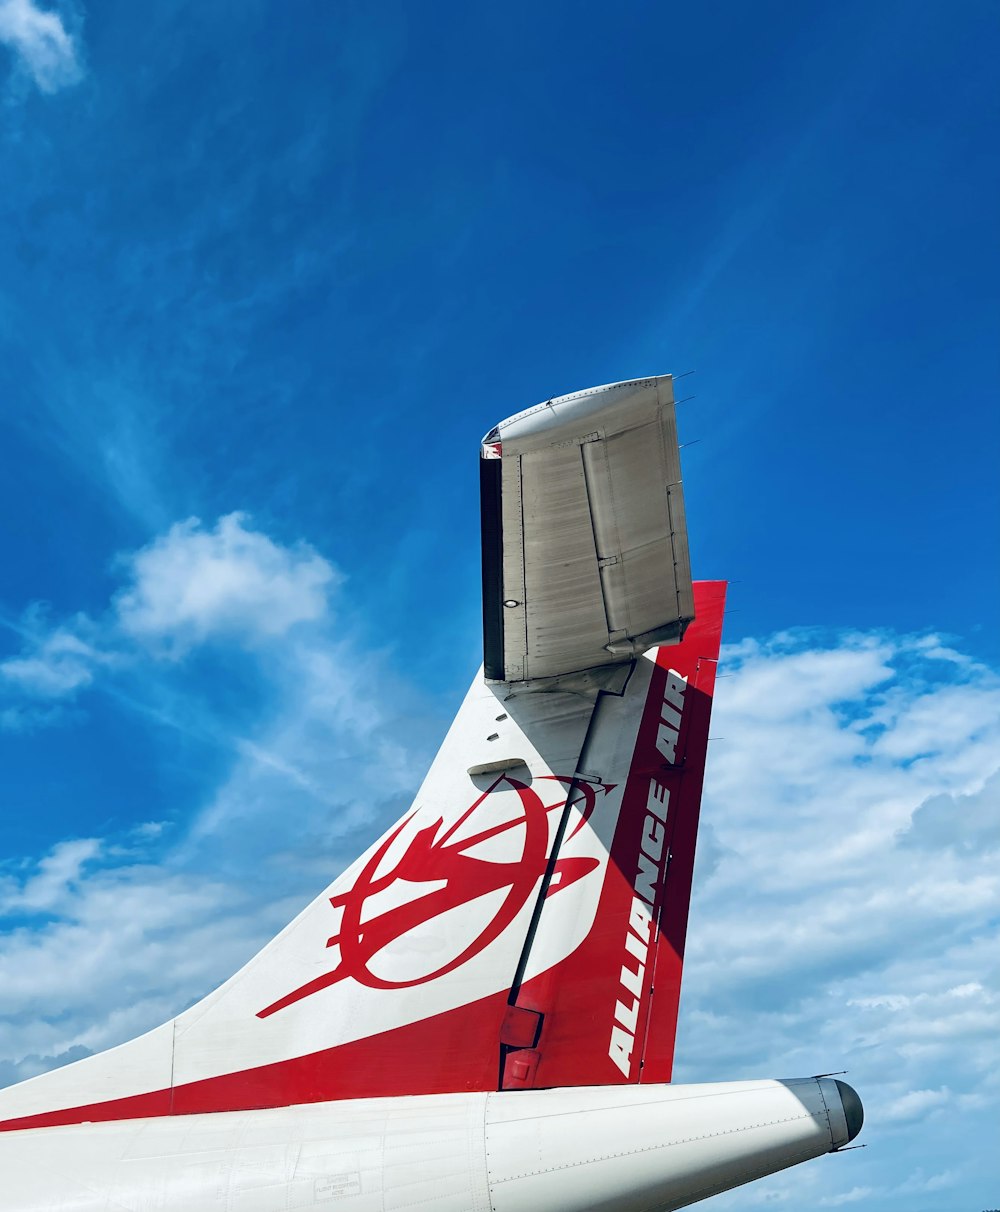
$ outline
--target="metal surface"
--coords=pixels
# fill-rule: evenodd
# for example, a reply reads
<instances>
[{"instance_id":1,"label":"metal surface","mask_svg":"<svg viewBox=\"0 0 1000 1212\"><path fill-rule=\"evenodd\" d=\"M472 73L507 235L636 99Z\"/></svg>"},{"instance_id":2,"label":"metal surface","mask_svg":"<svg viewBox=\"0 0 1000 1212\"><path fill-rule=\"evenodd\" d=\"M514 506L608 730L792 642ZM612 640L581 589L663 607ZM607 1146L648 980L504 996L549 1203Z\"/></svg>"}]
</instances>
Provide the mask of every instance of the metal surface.
<instances>
[{"instance_id":1,"label":"metal surface","mask_svg":"<svg viewBox=\"0 0 1000 1212\"><path fill-rule=\"evenodd\" d=\"M849 1138L837 1083L826 1078L789 1082L765 1081L683 1086L629 1087L445 1095L347 1101L275 1109L124 1121L0 1134L0 1212L284 1212L335 1207L343 1212L589 1212L665 1212L842 1146Z\"/></svg>"},{"instance_id":2,"label":"metal surface","mask_svg":"<svg viewBox=\"0 0 1000 1212\"><path fill-rule=\"evenodd\" d=\"M671 377L662 376L608 385L554 399L501 422L483 443L484 631L487 676L493 680L515 682L549 678L624 660L654 645L678 641L694 612Z\"/></svg>"}]
</instances>

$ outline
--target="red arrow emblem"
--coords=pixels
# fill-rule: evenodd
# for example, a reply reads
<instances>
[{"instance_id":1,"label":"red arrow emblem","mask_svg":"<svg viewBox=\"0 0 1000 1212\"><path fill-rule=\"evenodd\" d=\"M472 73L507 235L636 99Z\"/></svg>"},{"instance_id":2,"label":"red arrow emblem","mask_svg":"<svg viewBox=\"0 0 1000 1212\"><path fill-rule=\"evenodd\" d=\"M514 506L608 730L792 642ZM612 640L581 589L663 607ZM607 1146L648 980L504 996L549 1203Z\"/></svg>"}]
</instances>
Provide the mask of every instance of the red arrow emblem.
<instances>
[{"instance_id":1,"label":"red arrow emblem","mask_svg":"<svg viewBox=\"0 0 1000 1212\"><path fill-rule=\"evenodd\" d=\"M349 977L370 988L399 989L426 983L451 972L485 949L510 925L533 894L547 867L549 846L549 813L566 805L567 799L546 805L533 787L504 773L441 835L442 818L418 830L392 869L376 874L393 844L414 818L415 812L406 816L373 853L351 888L330 898L333 907L344 910L339 931L326 945L339 947L340 960L332 970L288 993L257 1013L262 1019ZM387 980L372 972L371 962L384 948L417 927L453 909L499 889L507 889L503 901L487 927L451 959L426 974L406 980ZM521 814L455 841L449 839L504 784L519 794ZM565 841L578 834L594 811L598 789L607 794L615 786L553 775L542 778L564 784L581 817ZM496 862L469 852L482 843L523 825L522 855L516 861ZM364 919L367 902L401 879L413 885L435 884L431 891ZM547 895L554 895L591 873L600 864L596 858L558 858Z\"/></svg>"}]
</instances>

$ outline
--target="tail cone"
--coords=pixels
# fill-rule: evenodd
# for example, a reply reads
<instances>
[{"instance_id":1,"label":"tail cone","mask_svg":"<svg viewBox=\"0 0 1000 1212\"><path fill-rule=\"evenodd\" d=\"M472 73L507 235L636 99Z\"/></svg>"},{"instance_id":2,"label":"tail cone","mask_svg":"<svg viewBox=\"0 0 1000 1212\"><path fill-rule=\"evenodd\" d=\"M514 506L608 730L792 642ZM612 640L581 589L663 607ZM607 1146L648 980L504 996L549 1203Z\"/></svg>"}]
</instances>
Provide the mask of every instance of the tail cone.
<instances>
[{"instance_id":1,"label":"tail cone","mask_svg":"<svg viewBox=\"0 0 1000 1212\"><path fill-rule=\"evenodd\" d=\"M853 1141L862 1128L864 1120L864 1112L862 1102L856 1091L847 1083L837 1080L836 1084L840 1097L847 1126L847 1142Z\"/></svg>"}]
</instances>

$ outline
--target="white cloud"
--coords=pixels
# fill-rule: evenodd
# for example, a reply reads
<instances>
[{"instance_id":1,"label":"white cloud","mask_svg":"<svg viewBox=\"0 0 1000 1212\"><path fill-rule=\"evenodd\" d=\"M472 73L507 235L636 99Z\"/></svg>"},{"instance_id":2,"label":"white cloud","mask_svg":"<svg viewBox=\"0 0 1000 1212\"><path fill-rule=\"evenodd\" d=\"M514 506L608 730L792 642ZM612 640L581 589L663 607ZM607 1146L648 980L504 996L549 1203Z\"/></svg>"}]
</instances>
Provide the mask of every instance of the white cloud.
<instances>
[{"instance_id":1,"label":"white cloud","mask_svg":"<svg viewBox=\"0 0 1000 1212\"><path fill-rule=\"evenodd\" d=\"M905 1122L925 1118L929 1111L938 1109L948 1104L952 1099L951 1092L945 1088L935 1090L926 1089L909 1091L881 1109L883 1118L888 1121Z\"/></svg>"},{"instance_id":2,"label":"white cloud","mask_svg":"<svg viewBox=\"0 0 1000 1212\"><path fill-rule=\"evenodd\" d=\"M948 1170L933 1175L926 1179L916 1176L907 1182L913 1182L913 1190L931 1192L946 1189L955 1185L959 1177L954 1171Z\"/></svg>"},{"instance_id":3,"label":"white cloud","mask_svg":"<svg viewBox=\"0 0 1000 1212\"><path fill-rule=\"evenodd\" d=\"M246 638L279 636L299 622L319 620L327 611L327 594L341 579L330 564L306 543L285 548L262 533L247 528L245 515L233 513L219 519L213 530L205 530L198 518L179 523L128 560L133 583L116 600L119 626L125 633L147 643L162 643L179 652L212 636L234 634Z\"/></svg>"},{"instance_id":4,"label":"white cloud","mask_svg":"<svg viewBox=\"0 0 1000 1212\"><path fill-rule=\"evenodd\" d=\"M63 17L58 11L40 8L31 0L0 0L0 42L9 47L23 69L43 93L54 93L77 82L83 75L78 39L67 30Z\"/></svg>"},{"instance_id":5,"label":"white cloud","mask_svg":"<svg viewBox=\"0 0 1000 1212\"><path fill-rule=\"evenodd\" d=\"M901 839L904 844L928 849L933 847L956 848L968 853L1000 850L1000 769L981 788L970 794L943 793L929 797L916 810Z\"/></svg>"},{"instance_id":6,"label":"white cloud","mask_svg":"<svg viewBox=\"0 0 1000 1212\"><path fill-rule=\"evenodd\" d=\"M103 617L95 620L81 613L61 625L49 626L37 605L28 610L18 630L25 641L21 653L0 661L0 688L34 698L67 699L91 685L99 673L132 669L149 652L179 659L197 645L219 640L234 640L245 645L272 645L299 624L329 624L329 594L343 579L333 566L306 543L283 546L258 530L251 529L245 514L233 513L220 518L209 530L196 517L175 525L149 545L120 559L128 580ZM0 725L11 732L40 724L44 717L16 703L0 711Z\"/></svg>"},{"instance_id":7,"label":"white cloud","mask_svg":"<svg viewBox=\"0 0 1000 1212\"><path fill-rule=\"evenodd\" d=\"M868 1187L855 1186L846 1192L832 1196L824 1197L819 1200L819 1205L823 1207L837 1207L856 1202L868 1198L872 1193L872 1188Z\"/></svg>"},{"instance_id":8,"label":"white cloud","mask_svg":"<svg viewBox=\"0 0 1000 1212\"><path fill-rule=\"evenodd\" d=\"M0 882L0 914L40 912L59 908L75 883L80 879L85 864L96 858L101 848L98 839L67 840L59 843L37 864L37 869L22 883L9 877Z\"/></svg>"},{"instance_id":9,"label":"white cloud","mask_svg":"<svg viewBox=\"0 0 1000 1212\"><path fill-rule=\"evenodd\" d=\"M74 884L71 895L53 898L47 921L37 926L21 926L7 933L0 955L0 984L4 991L0 1036L0 1057L16 1066L33 1056L58 1056L76 1047L92 1052L141 1032L172 1015L205 989L206 973L239 966L261 942L261 924L273 925L274 906L261 913L248 886L245 890L221 880L135 861L95 870L85 881Z\"/></svg>"},{"instance_id":10,"label":"white cloud","mask_svg":"<svg viewBox=\"0 0 1000 1212\"><path fill-rule=\"evenodd\" d=\"M113 663L113 657L101 651L82 637L82 632L94 630L85 618L79 617L72 625L58 627L46 635L29 636L26 651L21 656L10 658L0 663L0 678L8 684L29 694L45 698L63 698L92 682L96 666Z\"/></svg>"},{"instance_id":11,"label":"white cloud","mask_svg":"<svg viewBox=\"0 0 1000 1212\"><path fill-rule=\"evenodd\" d=\"M678 1043L676 1080L797 1075L847 1068L866 1105L865 1151L844 1156L854 1160L841 1192L822 1186L797 1204L863 1201L873 1207L894 1199L907 1154L934 1158L943 1164L933 1190L952 1172L973 1174L982 1167L982 1125L1000 1106L994 1051L1000 1034L1000 997L995 956L1000 945L1000 839L996 826L1000 781L1000 677L933 638L849 635L831 643L802 632L727 648L711 732L726 739L710 746L703 817L713 843L696 868ZM761 1184L761 1199L788 1191L776 1177Z\"/></svg>"}]
</instances>

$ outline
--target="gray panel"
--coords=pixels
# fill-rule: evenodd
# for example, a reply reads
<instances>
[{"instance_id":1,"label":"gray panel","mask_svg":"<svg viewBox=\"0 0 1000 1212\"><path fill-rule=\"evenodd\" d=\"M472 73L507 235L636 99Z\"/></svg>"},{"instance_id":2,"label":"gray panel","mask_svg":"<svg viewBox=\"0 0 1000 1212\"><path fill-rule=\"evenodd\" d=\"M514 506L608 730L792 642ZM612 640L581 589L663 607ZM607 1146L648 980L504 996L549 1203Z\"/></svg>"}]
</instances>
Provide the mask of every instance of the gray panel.
<instances>
[{"instance_id":1,"label":"gray panel","mask_svg":"<svg viewBox=\"0 0 1000 1212\"><path fill-rule=\"evenodd\" d=\"M505 603L503 615L505 680L518 681L527 678L525 663L527 647L526 628L521 459L512 453L502 464L502 496L501 500L503 535L503 578L502 597Z\"/></svg>"},{"instance_id":2,"label":"gray panel","mask_svg":"<svg viewBox=\"0 0 1000 1212\"><path fill-rule=\"evenodd\" d=\"M610 385L548 401L502 422L489 436L502 447L503 591L505 602L503 624L505 681L546 679L629 659L633 652L680 636L694 614L671 380L665 376Z\"/></svg>"},{"instance_id":3,"label":"gray panel","mask_svg":"<svg viewBox=\"0 0 1000 1212\"><path fill-rule=\"evenodd\" d=\"M525 599L527 610L527 677L548 677L597 664L608 634L580 447L574 444L526 455L522 457L525 575Z\"/></svg>"}]
</instances>

